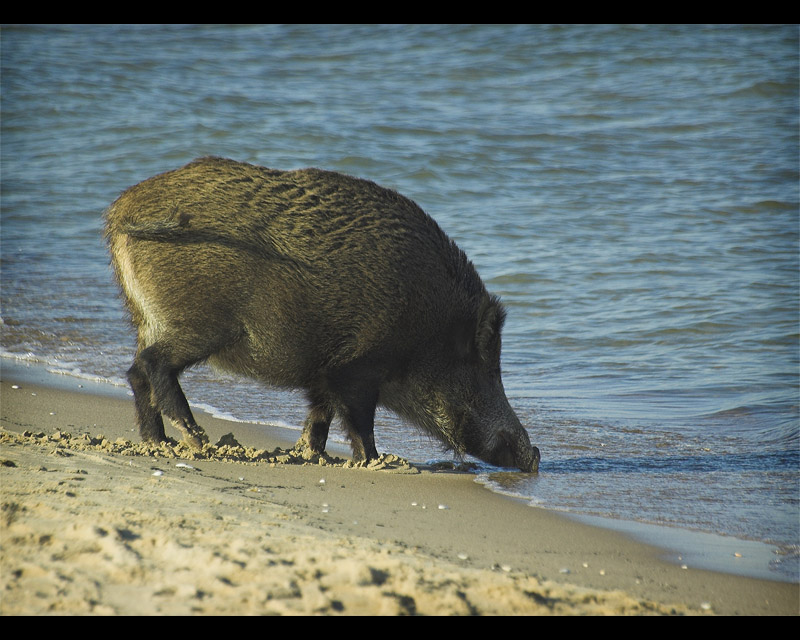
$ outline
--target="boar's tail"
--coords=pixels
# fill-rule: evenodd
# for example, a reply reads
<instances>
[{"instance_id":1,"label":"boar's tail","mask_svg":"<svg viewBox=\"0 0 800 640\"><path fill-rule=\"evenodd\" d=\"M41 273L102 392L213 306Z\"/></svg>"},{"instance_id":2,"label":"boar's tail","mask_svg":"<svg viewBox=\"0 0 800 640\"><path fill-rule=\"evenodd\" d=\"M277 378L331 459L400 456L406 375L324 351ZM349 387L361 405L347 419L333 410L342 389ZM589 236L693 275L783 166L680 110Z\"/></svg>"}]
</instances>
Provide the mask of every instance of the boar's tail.
<instances>
[{"instance_id":1,"label":"boar's tail","mask_svg":"<svg viewBox=\"0 0 800 640\"><path fill-rule=\"evenodd\" d=\"M197 230L191 230L177 221L158 221L160 222L134 223L123 223L118 229L119 232L134 238L144 240L171 242L186 242L191 236L200 241Z\"/></svg>"},{"instance_id":2,"label":"boar's tail","mask_svg":"<svg viewBox=\"0 0 800 640\"><path fill-rule=\"evenodd\" d=\"M124 222L116 226L115 232L127 235L132 238L139 240L160 242L183 245L192 244L212 244L250 253L261 259L268 259L286 262L291 262L297 266L301 266L301 261L278 250L269 238L261 234L233 233L220 233L212 229L202 229L189 226L184 219L147 222ZM302 266L309 266L302 262Z\"/></svg>"}]
</instances>

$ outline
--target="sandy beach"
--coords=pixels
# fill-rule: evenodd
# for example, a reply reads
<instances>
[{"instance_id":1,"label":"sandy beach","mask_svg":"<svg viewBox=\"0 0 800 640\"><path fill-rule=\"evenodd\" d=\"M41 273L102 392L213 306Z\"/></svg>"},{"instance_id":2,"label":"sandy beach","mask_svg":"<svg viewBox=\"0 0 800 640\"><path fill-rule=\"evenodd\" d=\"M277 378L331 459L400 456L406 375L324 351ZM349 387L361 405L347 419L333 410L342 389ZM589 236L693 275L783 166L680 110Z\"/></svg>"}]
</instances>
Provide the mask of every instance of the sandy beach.
<instances>
[{"instance_id":1,"label":"sandy beach","mask_svg":"<svg viewBox=\"0 0 800 640\"><path fill-rule=\"evenodd\" d=\"M197 412L213 446L198 454L179 446L143 447L134 428L133 402L119 393L99 394L93 385L74 378L50 386L48 377L20 379L4 370L0 390L0 486L2 494L0 525L0 611L1 615L795 615L800 611L798 585L704 570L663 560L663 551L634 541L619 533L579 523L570 518L491 493L476 483L470 472L413 466L390 455L371 468L354 468L342 452L309 461L290 454L296 432L222 420Z\"/></svg>"}]
</instances>

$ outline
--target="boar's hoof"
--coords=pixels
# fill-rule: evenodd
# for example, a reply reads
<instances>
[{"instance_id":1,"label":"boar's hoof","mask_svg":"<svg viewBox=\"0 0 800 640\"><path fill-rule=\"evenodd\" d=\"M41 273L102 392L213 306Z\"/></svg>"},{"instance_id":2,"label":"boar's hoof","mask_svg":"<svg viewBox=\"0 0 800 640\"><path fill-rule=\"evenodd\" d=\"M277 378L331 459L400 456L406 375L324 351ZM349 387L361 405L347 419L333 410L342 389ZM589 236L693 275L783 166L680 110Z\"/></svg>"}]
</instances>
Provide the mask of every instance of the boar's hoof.
<instances>
[{"instance_id":1,"label":"boar's hoof","mask_svg":"<svg viewBox=\"0 0 800 640\"><path fill-rule=\"evenodd\" d=\"M183 443L189 447L196 450L202 450L205 444L208 444L208 438L205 432L199 425L186 423L182 420L172 420L173 424L183 435Z\"/></svg>"},{"instance_id":2,"label":"boar's hoof","mask_svg":"<svg viewBox=\"0 0 800 640\"><path fill-rule=\"evenodd\" d=\"M185 436L184 437L182 442L192 449L199 451L203 449L204 445L208 443L208 439L205 437L201 438L195 435Z\"/></svg>"},{"instance_id":3,"label":"boar's hoof","mask_svg":"<svg viewBox=\"0 0 800 640\"><path fill-rule=\"evenodd\" d=\"M314 460L325 454L325 450L318 451L311 447L301 440L298 441L291 450L293 454L304 460Z\"/></svg>"},{"instance_id":4,"label":"boar's hoof","mask_svg":"<svg viewBox=\"0 0 800 640\"><path fill-rule=\"evenodd\" d=\"M325 442L322 443L304 433L302 434L292 449L300 454L307 452L317 455L322 455L325 451Z\"/></svg>"}]
</instances>

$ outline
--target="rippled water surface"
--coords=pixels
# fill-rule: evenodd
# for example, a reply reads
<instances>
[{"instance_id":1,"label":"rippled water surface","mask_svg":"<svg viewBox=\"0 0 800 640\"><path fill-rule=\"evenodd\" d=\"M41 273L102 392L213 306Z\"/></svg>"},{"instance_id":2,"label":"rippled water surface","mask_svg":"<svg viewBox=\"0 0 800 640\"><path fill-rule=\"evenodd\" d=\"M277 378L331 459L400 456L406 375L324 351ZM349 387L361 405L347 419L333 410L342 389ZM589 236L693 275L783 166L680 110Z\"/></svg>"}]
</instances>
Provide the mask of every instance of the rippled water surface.
<instances>
[{"instance_id":1,"label":"rippled water surface","mask_svg":"<svg viewBox=\"0 0 800 640\"><path fill-rule=\"evenodd\" d=\"M114 286L101 234L101 212L128 185L210 153L279 168L318 166L366 177L408 195L429 212L472 258L489 289L501 296L510 311L504 335L503 369L507 394L543 454L539 476L486 472L481 481L546 507L689 528L773 543L791 554L800 542L798 392L798 36L797 26L460 26L152 26L10 27L2 28L2 348L4 356L43 361L59 371L122 382L135 345ZM239 418L300 425L304 414L303 397L197 369L187 374L184 387L191 401ZM424 461L437 448L386 412L378 413L378 447Z\"/></svg>"}]
</instances>

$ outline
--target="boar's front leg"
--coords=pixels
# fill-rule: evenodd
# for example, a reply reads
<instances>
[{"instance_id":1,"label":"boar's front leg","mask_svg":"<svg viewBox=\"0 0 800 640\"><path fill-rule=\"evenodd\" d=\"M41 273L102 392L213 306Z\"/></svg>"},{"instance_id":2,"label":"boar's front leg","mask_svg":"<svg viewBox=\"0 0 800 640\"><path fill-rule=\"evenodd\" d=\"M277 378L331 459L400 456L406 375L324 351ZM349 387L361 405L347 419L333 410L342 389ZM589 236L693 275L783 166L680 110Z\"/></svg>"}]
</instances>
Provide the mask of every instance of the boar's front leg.
<instances>
[{"instance_id":1,"label":"boar's front leg","mask_svg":"<svg viewBox=\"0 0 800 640\"><path fill-rule=\"evenodd\" d=\"M366 462L378 458L374 437L374 419L377 402L377 396L372 400L365 400L359 403L349 404L345 406L341 416L351 443L354 462Z\"/></svg>"},{"instance_id":2,"label":"boar's front leg","mask_svg":"<svg viewBox=\"0 0 800 640\"><path fill-rule=\"evenodd\" d=\"M328 396L332 401L329 406L335 407L336 413L341 420L351 443L353 462L366 462L378 458L374 437L374 420L378 399L378 386L372 378L369 365L354 362L351 366L343 368L329 375L327 381Z\"/></svg>"},{"instance_id":3,"label":"boar's front leg","mask_svg":"<svg viewBox=\"0 0 800 640\"><path fill-rule=\"evenodd\" d=\"M338 415L350 441L355 462L365 462L378 457L374 439L374 418L377 402L377 392L358 390L353 391L350 387L335 390L326 385L326 392L311 392L311 407L305 421L303 431L295 446L298 451L309 450L319 455L325 451L330 426L334 415Z\"/></svg>"}]
</instances>

